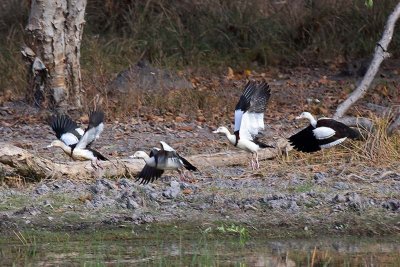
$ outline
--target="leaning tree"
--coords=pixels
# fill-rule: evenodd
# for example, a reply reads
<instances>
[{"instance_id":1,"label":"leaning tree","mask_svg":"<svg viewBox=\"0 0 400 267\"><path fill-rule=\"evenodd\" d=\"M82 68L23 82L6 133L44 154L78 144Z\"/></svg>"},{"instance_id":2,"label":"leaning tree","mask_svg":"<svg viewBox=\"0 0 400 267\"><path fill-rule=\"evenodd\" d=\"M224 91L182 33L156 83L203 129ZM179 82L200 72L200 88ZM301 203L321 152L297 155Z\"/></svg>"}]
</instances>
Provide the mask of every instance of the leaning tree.
<instances>
[{"instance_id":1,"label":"leaning tree","mask_svg":"<svg viewBox=\"0 0 400 267\"><path fill-rule=\"evenodd\" d=\"M360 99L364 97L378 71L382 61L390 56L390 54L387 50L393 36L395 25L400 16L400 1L394 9L387 20L381 40L377 43L372 61L364 77L358 86L349 96L345 101L338 106L334 118L340 120L348 125L360 125L365 128L372 128L372 122L365 118L344 117L345 113ZM393 116L393 120L388 129L388 133L391 134L400 127L400 109L393 108L394 115ZM367 0L368 5L372 5L372 0Z\"/></svg>"},{"instance_id":2,"label":"leaning tree","mask_svg":"<svg viewBox=\"0 0 400 267\"><path fill-rule=\"evenodd\" d=\"M85 22L84 17L87 0L31 0L31 8L28 23L26 27L26 31L27 35L26 42L21 51L29 63L29 84L28 95L34 100L37 105L44 107L52 108L60 112L66 112L70 107L79 109L82 105L84 91L82 85L80 67L80 48L82 37L83 29Z\"/></svg>"}]
</instances>

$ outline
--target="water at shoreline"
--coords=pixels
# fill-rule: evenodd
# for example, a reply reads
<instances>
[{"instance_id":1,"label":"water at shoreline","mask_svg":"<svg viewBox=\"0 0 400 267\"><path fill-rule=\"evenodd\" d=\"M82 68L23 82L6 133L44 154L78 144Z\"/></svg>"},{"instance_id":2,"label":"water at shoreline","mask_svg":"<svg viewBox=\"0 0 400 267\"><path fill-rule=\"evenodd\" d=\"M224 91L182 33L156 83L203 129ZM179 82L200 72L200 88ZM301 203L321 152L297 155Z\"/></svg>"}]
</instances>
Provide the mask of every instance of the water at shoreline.
<instances>
[{"instance_id":1,"label":"water at shoreline","mask_svg":"<svg viewBox=\"0 0 400 267\"><path fill-rule=\"evenodd\" d=\"M11 236L9 242L3 239L0 244L0 253L1 263L5 266L52 266L56 265L93 266L154 266L266 266L400 266L400 240L365 238L327 238L293 239L267 239L253 233L244 237L238 232L221 231L181 230L175 228L157 229L146 229L142 227L137 229L122 229L102 231L90 231L75 233L28 233L14 232L15 236Z\"/></svg>"}]
</instances>

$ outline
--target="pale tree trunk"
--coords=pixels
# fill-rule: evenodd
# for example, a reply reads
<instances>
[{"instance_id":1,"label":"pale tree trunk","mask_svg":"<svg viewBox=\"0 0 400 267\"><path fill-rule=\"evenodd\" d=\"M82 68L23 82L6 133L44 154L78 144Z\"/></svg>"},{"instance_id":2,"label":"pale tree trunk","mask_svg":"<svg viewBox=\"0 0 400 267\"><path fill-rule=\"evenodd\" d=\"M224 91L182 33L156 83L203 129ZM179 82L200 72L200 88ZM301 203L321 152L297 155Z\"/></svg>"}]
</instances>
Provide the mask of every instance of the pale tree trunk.
<instances>
[{"instance_id":1,"label":"pale tree trunk","mask_svg":"<svg viewBox=\"0 0 400 267\"><path fill-rule=\"evenodd\" d=\"M390 55L387 51L388 46L392 39L393 34L395 25L400 16L400 3L398 3L393 11L390 15L385 26L384 32L382 38L377 44L375 51L374 56L366 73L358 87L354 90L346 100L338 106L335 113L334 118L340 120L351 107L360 99L365 95L379 69L380 65L384 59L388 58ZM400 126L400 117L396 118L391 126L389 126L388 133L392 133L396 128ZM369 124L364 118L364 124L370 126L372 125L371 121ZM344 121L348 120L353 122L358 120L347 118ZM396 115L400 116L400 114Z\"/></svg>"},{"instance_id":2,"label":"pale tree trunk","mask_svg":"<svg viewBox=\"0 0 400 267\"><path fill-rule=\"evenodd\" d=\"M74 108L78 108L82 107L83 93L80 68L80 48L84 23L85 23L84 16L87 0L32 0L29 19L26 29L28 36L27 48L26 46L22 52L24 56L29 55L29 60L32 64L30 73L34 82L32 92L38 105L43 106L48 106L61 112L65 112L69 109ZM37 62L41 62L40 66L44 67L45 71L37 69ZM34 55L25 52L26 49L34 52Z\"/></svg>"},{"instance_id":3,"label":"pale tree trunk","mask_svg":"<svg viewBox=\"0 0 400 267\"><path fill-rule=\"evenodd\" d=\"M13 175L17 175L28 178L37 177L42 179L47 178L58 179L56 178L67 177L73 179L85 179L95 177L100 174L95 171L91 165L90 161L70 161L63 163L56 163L37 154L33 154L26 150L5 142L0 142L0 167ZM209 169L227 166L242 165L247 165L250 157L249 153L239 150L229 151L212 154L201 154L189 156L184 156L188 161L193 163L201 172L207 174ZM140 159L118 159L110 161L102 161L101 164L103 174L108 177L133 176L140 172L144 165L144 160ZM272 149L263 149L258 152L260 161L278 157L292 149L286 139L278 139L276 143L276 148ZM268 162L261 163L261 167L268 168ZM60 149L59 153L63 153Z\"/></svg>"}]
</instances>

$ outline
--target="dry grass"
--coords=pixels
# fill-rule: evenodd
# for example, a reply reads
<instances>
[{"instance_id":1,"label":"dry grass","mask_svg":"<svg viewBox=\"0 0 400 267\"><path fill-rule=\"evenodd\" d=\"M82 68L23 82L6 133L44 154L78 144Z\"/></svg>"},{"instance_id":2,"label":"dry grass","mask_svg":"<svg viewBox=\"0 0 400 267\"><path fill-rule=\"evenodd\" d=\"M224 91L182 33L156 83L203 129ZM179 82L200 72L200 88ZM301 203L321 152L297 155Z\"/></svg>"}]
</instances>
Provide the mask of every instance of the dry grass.
<instances>
[{"instance_id":1,"label":"dry grass","mask_svg":"<svg viewBox=\"0 0 400 267\"><path fill-rule=\"evenodd\" d=\"M388 168L398 172L398 164L400 160L400 135L387 136L386 131L389 121L389 119L373 118L376 129L366 133L365 140L361 141L347 141L342 145L310 154L298 152L294 150L289 152L289 156L282 154L272 161L269 161L261 165L260 173L274 173L283 177L290 177L291 173L304 175L310 178L317 172L328 172L334 169L338 171L333 174L340 179L350 180L365 181L365 175L369 172L365 168L369 168L373 167L377 172L376 174L380 173L377 177L378 181L384 179L386 175L391 174L393 171L382 171Z\"/></svg>"},{"instance_id":2,"label":"dry grass","mask_svg":"<svg viewBox=\"0 0 400 267\"><path fill-rule=\"evenodd\" d=\"M387 130L391 122L389 117L377 118L379 117L373 117L372 120L375 126L371 131L367 131L364 137L366 141L362 142L353 143L351 150L354 154L353 157L357 160L368 162L370 164L374 164L381 165L390 164L394 162L398 162L400 159L400 140L398 135L387 136Z\"/></svg>"}]
</instances>

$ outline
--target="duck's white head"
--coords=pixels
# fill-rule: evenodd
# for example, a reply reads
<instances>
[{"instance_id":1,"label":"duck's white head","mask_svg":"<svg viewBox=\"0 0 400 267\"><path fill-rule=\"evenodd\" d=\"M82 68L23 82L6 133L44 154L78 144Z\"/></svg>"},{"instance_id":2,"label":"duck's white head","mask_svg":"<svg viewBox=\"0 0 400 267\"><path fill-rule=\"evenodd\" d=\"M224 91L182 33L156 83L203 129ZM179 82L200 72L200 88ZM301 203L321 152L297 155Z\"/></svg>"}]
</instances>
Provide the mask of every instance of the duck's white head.
<instances>
[{"instance_id":1,"label":"duck's white head","mask_svg":"<svg viewBox=\"0 0 400 267\"><path fill-rule=\"evenodd\" d=\"M303 118L311 120L314 119L313 115L311 113L307 112L303 112L299 115L301 116L297 116L296 119L303 119Z\"/></svg>"},{"instance_id":2,"label":"duck's white head","mask_svg":"<svg viewBox=\"0 0 400 267\"><path fill-rule=\"evenodd\" d=\"M316 127L317 122L311 113L307 112L303 112L299 115L301 116L297 116L296 119L308 119L313 126Z\"/></svg>"},{"instance_id":3,"label":"duck's white head","mask_svg":"<svg viewBox=\"0 0 400 267\"><path fill-rule=\"evenodd\" d=\"M60 147L62 148L66 146L62 141L58 140L53 140L51 144L47 146L47 148L54 147Z\"/></svg>"},{"instance_id":4,"label":"duck's white head","mask_svg":"<svg viewBox=\"0 0 400 267\"><path fill-rule=\"evenodd\" d=\"M216 130L212 132L215 133L222 133L227 135L231 133L229 131L226 127L222 126L220 127Z\"/></svg>"},{"instance_id":5,"label":"duck's white head","mask_svg":"<svg viewBox=\"0 0 400 267\"><path fill-rule=\"evenodd\" d=\"M148 159L149 157L147 153L143 151L137 151L131 156L129 157L131 158L135 158Z\"/></svg>"}]
</instances>

